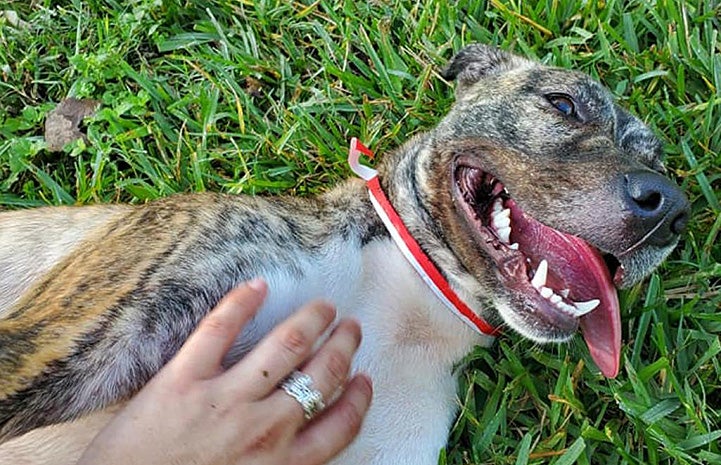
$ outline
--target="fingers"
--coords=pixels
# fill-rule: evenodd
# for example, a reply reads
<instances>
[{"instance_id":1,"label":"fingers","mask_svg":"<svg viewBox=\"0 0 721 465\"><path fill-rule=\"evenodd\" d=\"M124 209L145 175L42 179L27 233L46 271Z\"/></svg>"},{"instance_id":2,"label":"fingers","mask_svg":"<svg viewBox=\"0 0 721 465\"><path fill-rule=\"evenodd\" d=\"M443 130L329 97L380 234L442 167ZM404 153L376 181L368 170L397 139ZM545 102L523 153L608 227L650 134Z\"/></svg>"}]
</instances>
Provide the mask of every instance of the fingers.
<instances>
[{"instance_id":1,"label":"fingers","mask_svg":"<svg viewBox=\"0 0 721 465\"><path fill-rule=\"evenodd\" d=\"M221 301L201 322L196 330L188 339L171 363L183 376L187 376L193 379L207 379L217 375L221 368L221 362L243 327L254 315L260 307L267 293L267 285L261 278L242 284L228 293Z\"/></svg>"},{"instance_id":2,"label":"fingers","mask_svg":"<svg viewBox=\"0 0 721 465\"><path fill-rule=\"evenodd\" d=\"M309 356L315 343L335 318L335 310L330 304L318 301L306 305L278 326L251 352L240 362L225 373L222 377L230 377L234 380L242 380L242 382L225 383L237 395L248 396L252 399L261 399L277 389L277 384Z\"/></svg>"},{"instance_id":3,"label":"fingers","mask_svg":"<svg viewBox=\"0 0 721 465\"><path fill-rule=\"evenodd\" d=\"M327 462L334 457L352 441L359 432L361 425L370 405L372 394L372 385L370 379L364 375L358 375L349 382L342 396L326 411L307 426L296 438L294 463L298 465L317 465Z\"/></svg>"},{"instance_id":4,"label":"fingers","mask_svg":"<svg viewBox=\"0 0 721 465\"><path fill-rule=\"evenodd\" d=\"M332 399L337 389L346 383L353 356L360 343L361 337L359 324L352 320L342 320L328 339L313 357L300 370L310 376L313 382L313 388L319 391L327 403ZM278 405L286 405L295 410L299 422L303 422L304 412L300 404L281 389L279 389L268 399L275 403L277 398ZM289 408L284 406L279 408Z\"/></svg>"}]
</instances>

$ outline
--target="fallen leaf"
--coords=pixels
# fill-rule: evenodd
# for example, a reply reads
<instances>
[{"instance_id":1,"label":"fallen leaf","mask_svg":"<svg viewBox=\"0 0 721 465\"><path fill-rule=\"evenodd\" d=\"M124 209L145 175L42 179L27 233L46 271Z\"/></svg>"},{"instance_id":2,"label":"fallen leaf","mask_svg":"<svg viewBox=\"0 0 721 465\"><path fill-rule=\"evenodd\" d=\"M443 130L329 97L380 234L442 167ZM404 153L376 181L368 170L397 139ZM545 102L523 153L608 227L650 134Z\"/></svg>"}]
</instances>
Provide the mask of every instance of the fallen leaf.
<instances>
[{"instance_id":1,"label":"fallen leaf","mask_svg":"<svg viewBox=\"0 0 721 465\"><path fill-rule=\"evenodd\" d=\"M61 151L66 144L79 139L87 140L84 133L80 131L79 126L83 119L94 114L100 104L98 100L69 98L64 100L52 111L47 116L45 124L45 138L49 151Z\"/></svg>"}]
</instances>

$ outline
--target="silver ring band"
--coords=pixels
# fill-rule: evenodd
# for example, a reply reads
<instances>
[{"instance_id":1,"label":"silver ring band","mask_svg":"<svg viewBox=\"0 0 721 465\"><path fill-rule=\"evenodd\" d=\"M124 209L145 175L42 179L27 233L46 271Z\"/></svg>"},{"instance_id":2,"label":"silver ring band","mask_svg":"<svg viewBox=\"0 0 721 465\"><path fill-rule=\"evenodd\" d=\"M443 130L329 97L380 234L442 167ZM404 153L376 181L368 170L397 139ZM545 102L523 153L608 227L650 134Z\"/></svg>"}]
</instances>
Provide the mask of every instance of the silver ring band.
<instances>
[{"instance_id":1,"label":"silver ring band","mask_svg":"<svg viewBox=\"0 0 721 465\"><path fill-rule=\"evenodd\" d=\"M318 413L323 410L325 406L321 392L313 388L313 382L310 376L297 370L295 370L287 377L282 381L279 387L286 393L297 401L303 409L304 413L306 419L310 419Z\"/></svg>"}]
</instances>

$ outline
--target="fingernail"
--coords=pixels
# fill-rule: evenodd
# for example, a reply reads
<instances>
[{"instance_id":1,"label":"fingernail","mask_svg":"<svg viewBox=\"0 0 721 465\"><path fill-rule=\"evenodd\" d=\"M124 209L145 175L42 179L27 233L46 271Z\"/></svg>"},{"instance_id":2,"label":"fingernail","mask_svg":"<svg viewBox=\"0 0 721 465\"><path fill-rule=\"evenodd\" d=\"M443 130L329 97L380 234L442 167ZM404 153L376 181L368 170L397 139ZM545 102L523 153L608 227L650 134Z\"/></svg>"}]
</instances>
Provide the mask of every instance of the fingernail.
<instances>
[{"instance_id":1,"label":"fingernail","mask_svg":"<svg viewBox=\"0 0 721 465\"><path fill-rule=\"evenodd\" d=\"M358 381L364 392L370 399L373 393L373 385L372 381L370 377L364 373L356 374L356 378L360 381Z\"/></svg>"},{"instance_id":2,"label":"fingernail","mask_svg":"<svg viewBox=\"0 0 721 465\"><path fill-rule=\"evenodd\" d=\"M267 289L267 284L264 279L260 278L256 278L247 282L246 285L257 292L262 293L266 291Z\"/></svg>"}]
</instances>

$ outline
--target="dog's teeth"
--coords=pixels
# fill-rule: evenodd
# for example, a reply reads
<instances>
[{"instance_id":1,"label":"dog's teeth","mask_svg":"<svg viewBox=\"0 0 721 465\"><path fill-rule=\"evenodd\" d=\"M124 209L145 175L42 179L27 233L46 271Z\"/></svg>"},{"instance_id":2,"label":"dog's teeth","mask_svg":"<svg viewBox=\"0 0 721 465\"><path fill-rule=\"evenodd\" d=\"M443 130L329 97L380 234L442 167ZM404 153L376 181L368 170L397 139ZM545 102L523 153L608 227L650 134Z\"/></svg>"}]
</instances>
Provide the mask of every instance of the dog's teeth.
<instances>
[{"instance_id":1,"label":"dog's teeth","mask_svg":"<svg viewBox=\"0 0 721 465\"><path fill-rule=\"evenodd\" d=\"M510 218L511 212L511 210L507 208L505 209L503 209L498 212L495 213L494 216L500 218Z\"/></svg>"},{"instance_id":2,"label":"dog's teeth","mask_svg":"<svg viewBox=\"0 0 721 465\"><path fill-rule=\"evenodd\" d=\"M517 250L519 249L519 245L518 243L514 243L510 245L509 244L509 248L513 250Z\"/></svg>"},{"instance_id":3,"label":"dog's teeth","mask_svg":"<svg viewBox=\"0 0 721 465\"><path fill-rule=\"evenodd\" d=\"M510 238L511 228L507 226L506 227L498 228L496 232L501 242L508 244L510 240Z\"/></svg>"},{"instance_id":4,"label":"dog's teeth","mask_svg":"<svg viewBox=\"0 0 721 465\"><path fill-rule=\"evenodd\" d=\"M511 212L510 209L504 209L496 211L494 205L494 211L492 215L492 221L494 226L498 229L504 227L510 226L511 222L510 217Z\"/></svg>"},{"instance_id":5,"label":"dog's teeth","mask_svg":"<svg viewBox=\"0 0 721 465\"><path fill-rule=\"evenodd\" d=\"M580 315L577 308L572 305L567 304L564 302L560 302L556 304L558 308L573 316L578 317L583 316L581 315Z\"/></svg>"},{"instance_id":6,"label":"dog's teeth","mask_svg":"<svg viewBox=\"0 0 721 465\"><path fill-rule=\"evenodd\" d=\"M543 286L542 288L541 286L540 292L541 296L547 299L551 297L554 293L553 292L550 288Z\"/></svg>"},{"instance_id":7,"label":"dog's teeth","mask_svg":"<svg viewBox=\"0 0 721 465\"><path fill-rule=\"evenodd\" d=\"M560 293L564 298L568 298L570 291L569 289L564 289L560 291Z\"/></svg>"},{"instance_id":8,"label":"dog's teeth","mask_svg":"<svg viewBox=\"0 0 721 465\"><path fill-rule=\"evenodd\" d=\"M548 265L547 261L545 259L540 262L535 274L531 282L533 287L540 291L542 287L546 284Z\"/></svg>"},{"instance_id":9,"label":"dog's teeth","mask_svg":"<svg viewBox=\"0 0 721 465\"><path fill-rule=\"evenodd\" d=\"M550 300L553 304L557 304L562 301L562 297L561 296L554 293L553 293L550 298Z\"/></svg>"},{"instance_id":10,"label":"dog's teeth","mask_svg":"<svg viewBox=\"0 0 721 465\"><path fill-rule=\"evenodd\" d=\"M589 313L598 307L600 303L600 299L595 299L584 302L573 302L576 310L574 313L579 317Z\"/></svg>"},{"instance_id":11,"label":"dog's teeth","mask_svg":"<svg viewBox=\"0 0 721 465\"><path fill-rule=\"evenodd\" d=\"M510 218L503 216L501 215L503 214L499 214L493 217L493 224L496 229L500 229L504 228L509 227L511 223Z\"/></svg>"},{"instance_id":12,"label":"dog's teeth","mask_svg":"<svg viewBox=\"0 0 721 465\"><path fill-rule=\"evenodd\" d=\"M495 200L493 205L492 224L497 233L499 238L502 242L507 244L510 242L511 224L510 216L511 212L510 209L503 209L502 201L500 198Z\"/></svg>"}]
</instances>

